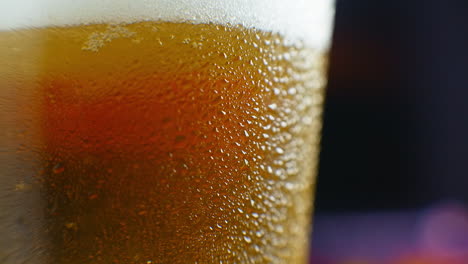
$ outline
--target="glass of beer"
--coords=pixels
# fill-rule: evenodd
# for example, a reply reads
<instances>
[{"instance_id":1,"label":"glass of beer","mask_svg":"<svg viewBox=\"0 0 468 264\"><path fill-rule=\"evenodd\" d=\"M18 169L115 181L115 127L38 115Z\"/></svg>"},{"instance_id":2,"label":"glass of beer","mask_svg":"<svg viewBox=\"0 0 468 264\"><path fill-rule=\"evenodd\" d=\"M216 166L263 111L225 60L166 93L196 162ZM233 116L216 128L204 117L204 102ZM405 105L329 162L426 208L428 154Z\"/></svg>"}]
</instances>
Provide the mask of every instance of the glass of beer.
<instances>
[{"instance_id":1,"label":"glass of beer","mask_svg":"<svg viewBox=\"0 0 468 264\"><path fill-rule=\"evenodd\" d=\"M67 0L1 0L0 9L0 264L105 264L306 263L323 102L327 59L334 6L333 0Z\"/></svg>"}]
</instances>

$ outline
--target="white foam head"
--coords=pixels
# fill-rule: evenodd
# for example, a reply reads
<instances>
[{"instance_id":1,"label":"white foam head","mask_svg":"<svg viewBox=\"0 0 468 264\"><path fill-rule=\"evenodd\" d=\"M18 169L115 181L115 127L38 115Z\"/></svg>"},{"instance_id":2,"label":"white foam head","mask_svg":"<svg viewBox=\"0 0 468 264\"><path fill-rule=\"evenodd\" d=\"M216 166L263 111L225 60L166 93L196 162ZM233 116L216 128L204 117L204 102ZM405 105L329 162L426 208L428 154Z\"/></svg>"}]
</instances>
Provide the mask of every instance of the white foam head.
<instances>
[{"instance_id":1,"label":"white foam head","mask_svg":"<svg viewBox=\"0 0 468 264\"><path fill-rule=\"evenodd\" d=\"M334 0L195 0L0 0L0 30L6 30L30 27L61 26L82 24L103 23L129 23L141 21L166 21L199 23L240 24L246 27L276 32L290 38L300 39L317 48L327 48L329 43L334 12Z\"/></svg>"}]
</instances>

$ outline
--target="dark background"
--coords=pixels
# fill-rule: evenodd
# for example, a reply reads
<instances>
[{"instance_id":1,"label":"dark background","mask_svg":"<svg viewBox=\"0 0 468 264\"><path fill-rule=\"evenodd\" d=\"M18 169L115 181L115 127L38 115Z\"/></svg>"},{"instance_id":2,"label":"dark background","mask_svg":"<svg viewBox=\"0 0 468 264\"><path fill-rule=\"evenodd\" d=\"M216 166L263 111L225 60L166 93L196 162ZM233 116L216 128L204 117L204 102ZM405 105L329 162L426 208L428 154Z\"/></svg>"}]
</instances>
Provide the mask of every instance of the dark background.
<instances>
[{"instance_id":1,"label":"dark background","mask_svg":"<svg viewBox=\"0 0 468 264\"><path fill-rule=\"evenodd\" d=\"M468 201L468 1L406 0L383 1L367 0L338 0L329 72L329 83L325 108L321 160L317 190L316 213L405 209L421 208L445 200Z\"/></svg>"}]
</instances>

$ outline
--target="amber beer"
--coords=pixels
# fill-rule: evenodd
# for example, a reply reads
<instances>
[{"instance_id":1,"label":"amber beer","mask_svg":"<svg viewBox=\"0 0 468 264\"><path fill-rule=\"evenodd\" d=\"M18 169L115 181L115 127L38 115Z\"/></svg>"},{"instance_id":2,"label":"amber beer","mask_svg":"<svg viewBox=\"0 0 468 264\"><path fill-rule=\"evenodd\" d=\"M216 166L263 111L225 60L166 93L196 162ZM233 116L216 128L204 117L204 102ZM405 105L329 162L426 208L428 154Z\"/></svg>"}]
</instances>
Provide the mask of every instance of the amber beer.
<instances>
[{"instance_id":1,"label":"amber beer","mask_svg":"<svg viewBox=\"0 0 468 264\"><path fill-rule=\"evenodd\" d=\"M0 263L67 264L290 263L305 263L320 129L326 66L326 49L317 47L299 38L291 37L271 30L227 23L164 22L155 20L145 22L60 24L0 31L0 234Z\"/></svg>"}]
</instances>

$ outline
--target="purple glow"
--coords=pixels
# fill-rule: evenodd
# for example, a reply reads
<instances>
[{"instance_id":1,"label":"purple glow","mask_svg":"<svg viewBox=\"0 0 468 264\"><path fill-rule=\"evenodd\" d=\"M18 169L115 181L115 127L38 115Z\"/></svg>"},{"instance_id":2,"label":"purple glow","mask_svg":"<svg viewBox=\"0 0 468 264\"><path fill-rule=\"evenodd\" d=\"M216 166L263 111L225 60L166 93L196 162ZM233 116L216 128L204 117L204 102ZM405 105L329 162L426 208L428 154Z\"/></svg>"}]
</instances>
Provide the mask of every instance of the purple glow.
<instances>
[{"instance_id":1,"label":"purple glow","mask_svg":"<svg viewBox=\"0 0 468 264\"><path fill-rule=\"evenodd\" d=\"M461 258L463 257L468 258L468 211L460 205L453 203L442 206L432 210L428 213L421 225L420 244L424 250L440 256L449 257Z\"/></svg>"},{"instance_id":2,"label":"purple glow","mask_svg":"<svg viewBox=\"0 0 468 264\"><path fill-rule=\"evenodd\" d=\"M386 213L329 215L321 215L315 216L315 220L312 247L312 259L314 264L322 264L349 263L349 261L359 261L356 263L402 263L441 264L468 263L468 210L461 205L454 203L448 203L429 210L414 212ZM408 261L398 262L404 259L416 259Z\"/></svg>"}]
</instances>

